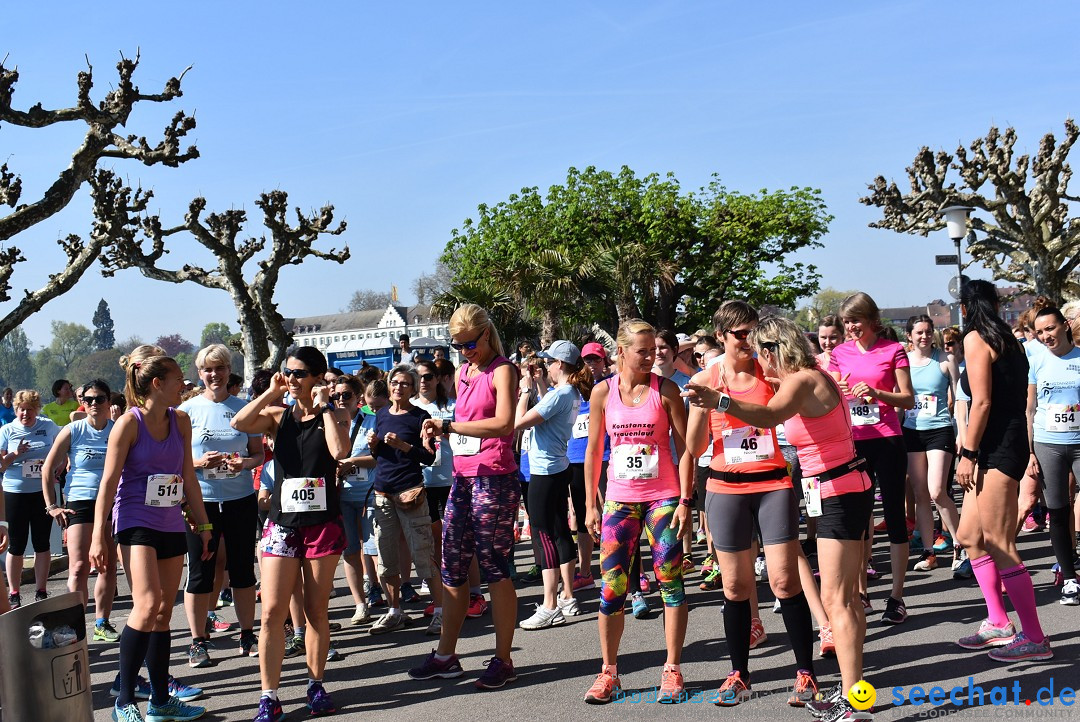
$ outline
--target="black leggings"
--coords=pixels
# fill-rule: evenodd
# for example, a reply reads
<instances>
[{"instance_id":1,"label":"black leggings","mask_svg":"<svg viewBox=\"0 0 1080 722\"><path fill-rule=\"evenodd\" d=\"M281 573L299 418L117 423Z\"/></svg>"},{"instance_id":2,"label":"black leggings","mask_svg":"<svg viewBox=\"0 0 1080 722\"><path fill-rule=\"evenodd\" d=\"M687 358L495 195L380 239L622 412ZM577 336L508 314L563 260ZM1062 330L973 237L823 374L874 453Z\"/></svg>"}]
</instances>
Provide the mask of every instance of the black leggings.
<instances>
[{"instance_id":1,"label":"black leggings","mask_svg":"<svg viewBox=\"0 0 1080 722\"><path fill-rule=\"evenodd\" d=\"M50 549L50 540L53 520L46 512L43 491L24 493L4 492L4 499L9 527L9 553L15 556L23 556L26 550L28 536L31 540L34 551L40 553L48 553ZM18 579L11 584L17 588Z\"/></svg>"},{"instance_id":2,"label":"black leggings","mask_svg":"<svg viewBox=\"0 0 1080 722\"><path fill-rule=\"evenodd\" d=\"M534 554L538 565L543 569L553 569L576 558L576 548L568 525L568 491L571 475L569 468L551 475L531 474L529 486L529 513Z\"/></svg>"},{"instance_id":3,"label":"black leggings","mask_svg":"<svg viewBox=\"0 0 1080 722\"><path fill-rule=\"evenodd\" d=\"M907 544L909 540L907 531L905 508L906 502L905 485L907 470L907 456L906 449L902 435L855 441L856 453L868 462L868 474L876 482L882 497L883 514L890 544Z\"/></svg>"}]
</instances>

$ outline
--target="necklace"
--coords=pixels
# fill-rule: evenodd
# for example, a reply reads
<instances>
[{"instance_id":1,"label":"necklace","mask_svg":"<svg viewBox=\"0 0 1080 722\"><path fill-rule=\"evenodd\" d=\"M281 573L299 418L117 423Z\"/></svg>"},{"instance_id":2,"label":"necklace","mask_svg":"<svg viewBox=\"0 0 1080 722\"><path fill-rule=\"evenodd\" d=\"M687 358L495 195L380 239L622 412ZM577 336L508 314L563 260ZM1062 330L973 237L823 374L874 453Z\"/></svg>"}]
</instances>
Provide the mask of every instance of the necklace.
<instances>
[{"instance_id":1,"label":"necklace","mask_svg":"<svg viewBox=\"0 0 1080 722\"><path fill-rule=\"evenodd\" d=\"M649 386L649 382L646 382L636 396L633 396L631 404L636 406L640 401L644 393L648 390ZM633 394L633 383L628 391L628 395Z\"/></svg>"}]
</instances>

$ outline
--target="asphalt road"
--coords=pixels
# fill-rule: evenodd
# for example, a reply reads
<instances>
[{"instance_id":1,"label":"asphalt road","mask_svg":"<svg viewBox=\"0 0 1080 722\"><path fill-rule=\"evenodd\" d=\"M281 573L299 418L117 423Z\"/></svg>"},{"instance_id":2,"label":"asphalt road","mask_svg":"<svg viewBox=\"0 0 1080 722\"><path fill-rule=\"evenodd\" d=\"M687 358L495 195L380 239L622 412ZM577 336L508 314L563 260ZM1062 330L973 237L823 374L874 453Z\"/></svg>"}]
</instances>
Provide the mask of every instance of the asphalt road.
<instances>
[{"instance_id":1,"label":"asphalt road","mask_svg":"<svg viewBox=\"0 0 1080 722\"><path fill-rule=\"evenodd\" d=\"M624 718L809 720L807 712L784 705L794 677L794 661L780 615L771 612L773 598L766 582L759 585L761 611L769 640L751 653L754 699L735 708L722 709L708 703L690 702L662 707L642 700L594 708L581 701L600 665L597 626L598 590L579 593L584 613L560 628L530 632L517 630L513 657L520 679L502 690L479 692L472 687L494 643L490 615L466 621L459 651L466 675L456 680L415 682L404 674L434 646L434 639L424 635L424 624L378 638L347 624L353 610L345 582L339 575L336 598L331 601L331 619L347 625L333 638L344 659L328 664L325 678L343 720L582 720ZM1080 718L1080 713L1056 696L1052 705L1038 705L1039 688L1054 687L1053 695L1080 685L1077 635L1079 608L1060 606L1049 569L1053 562L1046 531L1021 535L1021 553L1033 574L1042 624L1051 636L1055 657L1048 662L1001 665L982 653L962 650L953 641L975 629L986 612L974 580L954 581L947 565L930 573L909 572L907 599L910 618L899 627L886 627L877 622L888 592L888 576L871 584L871 594L878 612L871 616L865 647L865 678L877 688L876 720L923 719L952 715L968 718ZM186 663L186 634L174 634L173 674L206 690L207 720L251 720L260 690L257 660L238 656L237 633L216 635L212 668L190 669ZM719 592L699 592L700 574L687 578L690 620L682 667L689 690L707 693L717 690L728 670ZM659 613L646 620L628 617L618 665L625 690L647 691L658 684L663 655L663 625ZM113 700L107 693L117 668L117 644L90 643L95 720L108 720ZM307 719L304 697L306 673L302 657L285 661L281 696L288 720ZM895 705L896 695L908 695L915 686L944 688L945 705ZM528 616L539 599L540 587L519 586L520 620ZM114 622L120 627L130 606L126 581L122 576ZM819 660L816 670L824 685L838 681L836 660ZM968 680L988 694L982 706L968 704ZM522 542L515 550L519 571L532 564L528 545ZM1008 705L991 705L989 696L993 687L1006 687ZM880 568L887 568L887 552L883 538L875 551ZM65 591L63 574L49 580L52 594ZM181 627L184 611L178 607L173 619L174 630ZM963 686L954 703L947 698L951 689ZM658 593L649 596L655 610L660 606ZM233 610L225 609L223 617L235 622ZM416 604L409 611L419 617L422 607Z\"/></svg>"}]
</instances>

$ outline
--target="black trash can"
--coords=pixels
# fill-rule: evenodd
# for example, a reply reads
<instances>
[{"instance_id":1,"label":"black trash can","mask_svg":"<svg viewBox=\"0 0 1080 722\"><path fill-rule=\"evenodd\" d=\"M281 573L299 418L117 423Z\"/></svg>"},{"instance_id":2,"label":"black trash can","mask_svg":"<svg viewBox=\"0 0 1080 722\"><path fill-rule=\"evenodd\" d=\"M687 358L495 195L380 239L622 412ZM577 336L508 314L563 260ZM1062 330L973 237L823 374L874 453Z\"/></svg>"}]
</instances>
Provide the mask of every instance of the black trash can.
<instances>
[{"instance_id":1,"label":"black trash can","mask_svg":"<svg viewBox=\"0 0 1080 722\"><path fill-rule=\"evenodd\" d=\"M71 592L29 604L0 616L0 636L3 651L0 655L0 702L3 708L3 718L9 722L39 720L71 722L93 722L93 711L84 610L79 593ZM67 625L75 632L75 641L60 647L38 648L30 642L31 627L41 623L47 636L54 630Z\"/></svg>"}]
</instances>

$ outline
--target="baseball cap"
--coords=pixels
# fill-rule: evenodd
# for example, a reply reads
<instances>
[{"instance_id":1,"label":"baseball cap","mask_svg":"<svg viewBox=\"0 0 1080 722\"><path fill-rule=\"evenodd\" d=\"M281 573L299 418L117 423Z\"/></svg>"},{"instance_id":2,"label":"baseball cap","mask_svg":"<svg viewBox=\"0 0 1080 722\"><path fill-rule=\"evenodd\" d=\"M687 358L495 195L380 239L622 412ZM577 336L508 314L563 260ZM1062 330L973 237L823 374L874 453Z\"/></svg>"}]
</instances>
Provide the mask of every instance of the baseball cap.
<instances>
[{"instance_id":1,"label":"baseball cap","mask_svg":"<svg viewBox=\"0 0 1080 722\"><path fill-rule=\"evenodd\" d=\"M573 365L578 363L581 354L577 346L566 340L557 340L550 345L548 349L537 353L538 357L559 360Z\"/></svg>"},{"instance_id":2,"label":"baseball cap","mask_svg":"<svg viewBox=\"0 0 1080 722\"><path fill-rule=\"evenodd\" d=\"M608 354L604 346L597 342L590 342L584 346L581 353L582 357L589 356L598 356L607 360Z\"/></svg>"}]
</instances>

